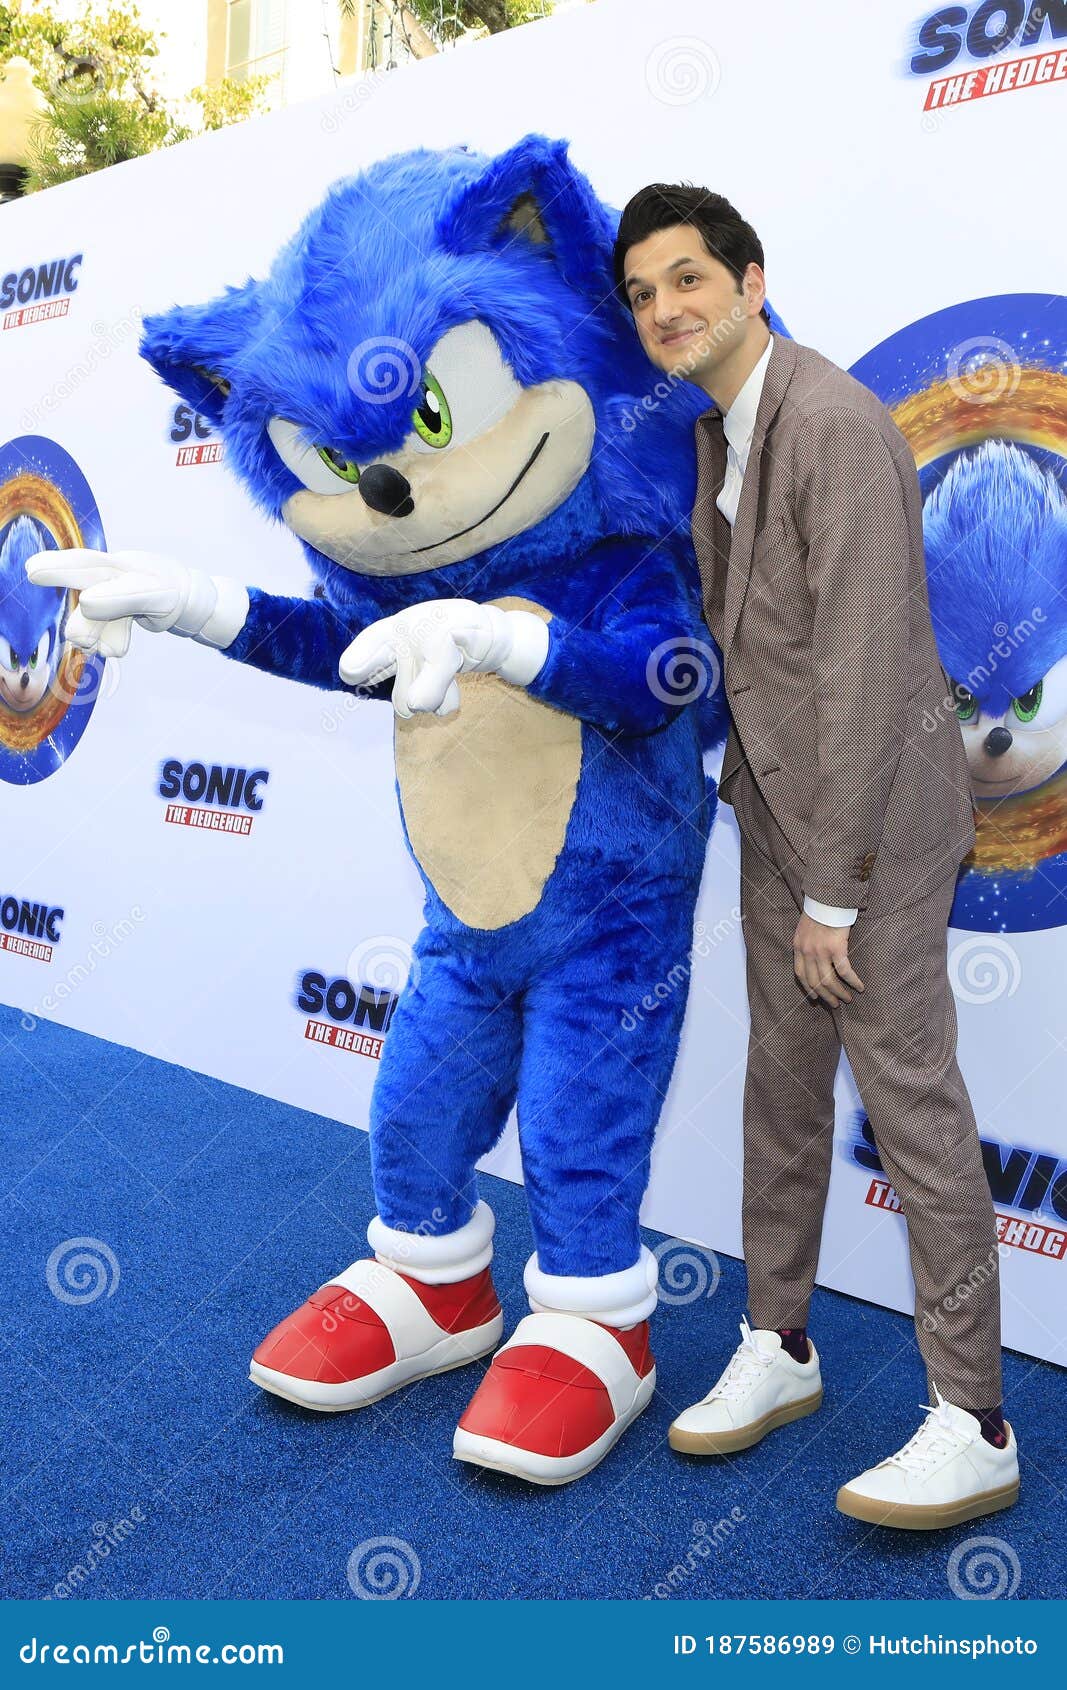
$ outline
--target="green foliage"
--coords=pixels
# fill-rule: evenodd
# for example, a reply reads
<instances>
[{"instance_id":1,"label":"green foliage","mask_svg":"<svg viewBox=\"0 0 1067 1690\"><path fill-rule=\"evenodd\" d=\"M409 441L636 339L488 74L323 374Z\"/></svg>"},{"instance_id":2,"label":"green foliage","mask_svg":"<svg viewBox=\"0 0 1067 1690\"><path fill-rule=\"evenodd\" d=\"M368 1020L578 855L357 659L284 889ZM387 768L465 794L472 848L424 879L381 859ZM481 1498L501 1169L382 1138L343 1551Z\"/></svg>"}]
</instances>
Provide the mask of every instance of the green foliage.
<instances>
[{"instance_id":1,"label":"green foliage","mask_svg":"<svg viewBox=\"0 0 1067 1690\"><path fill-rule=\"evenodd\" d=\"M26 172L26 191L31 192L55 185L141 155L187 137L190 132L175 123L165 111L140 108L132 101L104 93L83 98L57 93L50 98L48 109L31 133L31 150Z\"/></svg>"},{"instance_id":2,"label":"green foliage","mask_svg":"<svg viewBox=\"0 0 1067 1690\"><path fill-rule=\"evenodd\" d=\"M151 32L144 27L134 7L111 4L102 11L91 11L89 5L75 24L59 18L49 0L33 0L32 9L0 3L0 62L21 55L34 66L35 78L45 94L72 81L84 85L87 80L107 80L118 87L143 86L152 59L158 56L159 46Z\"/></svg>"},{"instance_id":3,"label":"green foliage","mask_svg":"<svg viewBox=\"0 0 1067 1690\"><path fill-rule=\"evenodd\" d=\"M31 11L0 2L0 62L21 55L34 67L35 81L47 99L47 109L32 130L25 182L27 192L43 189L176 143L201 130L216 129L246 117L261 108L268 77L252 77L240 84L225 80L216 87L194 89L188 99L200 108L201 123L194 129L161 97L153 83L154 64L161 48L155 35L142 24L135 5L111 4L85 9L75 23L59 18L49 0L35 0Z\"/></svg>"},{"instance_id":4,"label":"green foliage","mask_svg":"<svg viewBox=\"0 0 1067 1690\"><path fill-rule=\"evenodd\" d=\"M199 86L191 91L190 99L200 105L202 116L201 128L206 131L219 129L229 124L241 121L262 108L263 97L273 78L266 75L248 75L240 81L227 78L213 86Z\"/></svg>"},{"instance_id":5,"label":"green foliage","mask_svg":"<svg viewBox=\"0 0 1067 1690\"><path fill-rule=\"evenodd\" d=\"M152 78L161 49L156 35L142 23L136 4L109 0L86 0L84 11L74 23L58 17L53 0L32 0L27 6L0 0L0 64L13 57L27 58L49 106L32 133L26 181L27 191L42 189L173 144L193 134L243 120L262 108L269 77L259 76L192 89L187 104L199 108L199 122L194 128L159 95ZM549 15L551 0L406 0L407 9L437 42L445 43L467 30L483 28L494 33ZM343 14L354 15L355 0L337 0Z\"/></svg>"},{"instance_id":6,"label":"green foliage","mask_svg":"<svg viewBox=\"0 0 1067 1690\"><path fill-rule=\"evenodd\" d=\"M468 31L484 28L491 33L497 33L548 16L551 11L551 0L404 0L406 10L414 16L435 42L447 42ZM339 0L340 9L345 16L353 16L357 0Z\"/></svg>"}]
</instances>

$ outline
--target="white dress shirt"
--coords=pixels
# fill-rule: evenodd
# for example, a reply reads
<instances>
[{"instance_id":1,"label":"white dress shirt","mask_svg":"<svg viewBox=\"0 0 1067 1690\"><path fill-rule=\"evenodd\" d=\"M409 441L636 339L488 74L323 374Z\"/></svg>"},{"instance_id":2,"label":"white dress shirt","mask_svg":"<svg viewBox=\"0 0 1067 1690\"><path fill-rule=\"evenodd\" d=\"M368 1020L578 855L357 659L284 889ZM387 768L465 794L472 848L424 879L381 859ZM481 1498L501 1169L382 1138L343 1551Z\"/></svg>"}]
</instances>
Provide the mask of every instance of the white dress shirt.
<instances>
[{"instance_id":1,"label":"white dress shirt","mask_svg":"<svg viewBox=\"0 0 1067 1690\"><path fill-rule=\"evenodd\" d=\"M773 343L773 336L722 420L727 444L727 463L724 481L716 500L718 507L732 528L740 498L757 411ZM803 902L804 912L816 921L833 926L850 926L857 918L859 910L827 905L805 896Z\"/></svg>"}]
</instances>

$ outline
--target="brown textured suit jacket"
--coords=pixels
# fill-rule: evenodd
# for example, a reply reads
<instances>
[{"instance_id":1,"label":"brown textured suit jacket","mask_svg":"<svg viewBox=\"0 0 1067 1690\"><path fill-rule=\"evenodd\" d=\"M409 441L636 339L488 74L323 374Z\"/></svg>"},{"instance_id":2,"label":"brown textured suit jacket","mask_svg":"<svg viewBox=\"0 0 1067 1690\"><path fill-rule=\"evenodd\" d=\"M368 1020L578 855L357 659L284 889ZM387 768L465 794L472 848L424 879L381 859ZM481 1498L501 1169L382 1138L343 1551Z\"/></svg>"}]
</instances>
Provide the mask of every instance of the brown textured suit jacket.
<instances>
[{"instance_id":1,"label":"brown textured suit jacket","mask_svg":"<svg viewBox=\"0 0 1067 1690\"><path fill-rule=\"evenodd\" d=\"M974 844L974 819L964 745L930 622L918 481L910 449L880 400L817 351L775 334L759 404L733 531L715 504L727 467L721 414L714 408L697 419L698 489L692 524L708 625L723 654L725 687L733 719L719 787L727 801L732 777L743 760L802 866L802 893L827 904L863 909L876 856L912 897L950 875Z\"/></svg>"}]
</instances>

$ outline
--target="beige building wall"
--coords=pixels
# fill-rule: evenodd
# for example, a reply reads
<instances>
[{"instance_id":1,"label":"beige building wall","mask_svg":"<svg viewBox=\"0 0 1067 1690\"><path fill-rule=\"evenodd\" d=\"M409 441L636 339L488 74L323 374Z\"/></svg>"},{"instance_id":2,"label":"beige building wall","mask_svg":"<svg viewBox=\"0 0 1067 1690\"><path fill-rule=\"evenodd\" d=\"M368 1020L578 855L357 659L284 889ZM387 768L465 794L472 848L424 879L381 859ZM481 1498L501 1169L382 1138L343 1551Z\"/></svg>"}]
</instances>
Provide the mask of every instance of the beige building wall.
<instances>
[{"instance_id":1,"label":"beige building wall","mask_svg":"<svg viewBox=\"0 0 1067 1690\"><path fill-rule=\"evenodd\" d=\"M343 16L336 0L205 0L205 76L212 83L226 75L267 74L274 78L267 97L271 105L287 104L331 92L338 82L383 61L383 29L393 37L393 57L398 61L433 52L435 47L413 18L406 17L403 28L388 30L388 18L393 9L387 0L357 0L351 17Z\"/></svg>"},{"instance_id":2,"label":"beige building wall","mask_svg":"<svg viewBox=\"0 0 1067 1690\"><path fill-rule=\"evenodd\" d=\"M383 61L390 50L395 63L433 53L436 48L410 13L390 29L391 0L357 0L352 18L343 17L337 0L135 0L144 23L158 35L162 50L152 69L152 82L167 100L180 101L190 89L202 83L214 84L228 74L261 73L273 76L267 103L276 106L329 93L340 80ZM57 0L57 11L73 21L84 13L86 0Z\"/></svg>"},{"instance_id":3,"label":"beige building wall","mask_svg":"<svg viewBox=\"0 0 1067 1690\"><path fill-rule=\"evenodd\" d=\"M152 81L164 98L178 100L192 88L205 80L208 0L135 0L144 25L159 35L161 51L153 66ZM55 9L60 16L75 21L86 13L85 0L55 0ZM32 0L23 0L25 10L32 8Z\"/></svg>"},{"instance_id":4,"label":"beige building wall","mask_svg":"<svg viewBox=\"0 0 1067 1690\"><path fill-rule=\"evenodd\" d=\"M338 0L133 0L145 24L157 35L162 52L152 66L151 81L164 98L179 105L179 115L195 122L195 110L180 111L184 96L196 85L219 83L226 75L266 74L273 78L265 99L271 108L329 94L339 83L369 70L379 70L435 54L439 49L401 0L355 0L352 17L343 16ZM60 15L75 21L94 0L53 0ZM443 51L468 46L486 32L476 28ZM563 10L590 0L545 0L550 9Z\"/></svg>"}]
</instances>

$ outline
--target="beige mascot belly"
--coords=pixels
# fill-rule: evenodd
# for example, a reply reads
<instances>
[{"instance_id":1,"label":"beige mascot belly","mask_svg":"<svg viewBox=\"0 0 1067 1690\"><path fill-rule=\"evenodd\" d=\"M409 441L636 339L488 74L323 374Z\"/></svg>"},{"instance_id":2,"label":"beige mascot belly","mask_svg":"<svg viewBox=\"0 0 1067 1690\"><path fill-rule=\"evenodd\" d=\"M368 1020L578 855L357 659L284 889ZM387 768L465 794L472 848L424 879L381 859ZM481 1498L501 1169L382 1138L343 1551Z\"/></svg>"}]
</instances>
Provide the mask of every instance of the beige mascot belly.
<instances>
[{"instance_id":1,"label":"beige mascot belly","mask_svg":"<svg viewBox=\"0 0 1067 1690\"><path fill-rule=\"evenodd\" d=\"M458 676L461 708L445 718L423 713L395 720L395 756L401 802L408 836L416 858L442 900L458 919L475 929L498 929L535 909L562 847L577 788L582 754L580 720L533 698L526 690L487 673ZM489 600L503 609L526 609L549 621L551 612L519 596Z\"/></svg>"}]
</instances>

